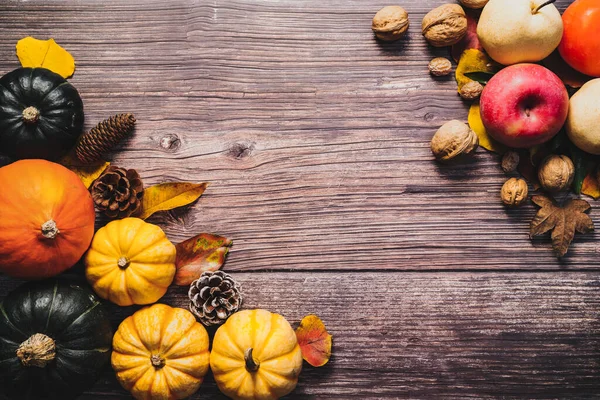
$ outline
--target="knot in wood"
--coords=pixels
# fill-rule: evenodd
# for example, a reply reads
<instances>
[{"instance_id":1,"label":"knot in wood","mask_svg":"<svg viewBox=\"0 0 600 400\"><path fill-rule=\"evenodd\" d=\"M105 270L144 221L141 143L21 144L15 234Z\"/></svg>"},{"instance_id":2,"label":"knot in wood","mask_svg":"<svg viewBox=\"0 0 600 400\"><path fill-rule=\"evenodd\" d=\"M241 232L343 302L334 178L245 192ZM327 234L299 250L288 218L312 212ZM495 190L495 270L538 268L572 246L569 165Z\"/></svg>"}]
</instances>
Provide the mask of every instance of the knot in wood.
<instances>
[{"instance_id":1,"label":"knot in wood","mask_svg":"<svg viewBox=\"0 0 600 400\"><path fill-rule=\"evenodd\" d=\"M249 156L254 148L254 144L240 143L235 143L230 147L228 151L228 155L236 159L241 159Z\"/></svg>"},{"instance_id":2,"label":"knot in wood","mask_svg":"<svg viewBox=\"0 0 600 400\"><path fill-rule=\"evenodd\" d=\"M180 140L177 135L173 134L168 134L160 139L159 144L162 149L170 151L176 151L180 146Z\"/></svg>"}]
</instances>

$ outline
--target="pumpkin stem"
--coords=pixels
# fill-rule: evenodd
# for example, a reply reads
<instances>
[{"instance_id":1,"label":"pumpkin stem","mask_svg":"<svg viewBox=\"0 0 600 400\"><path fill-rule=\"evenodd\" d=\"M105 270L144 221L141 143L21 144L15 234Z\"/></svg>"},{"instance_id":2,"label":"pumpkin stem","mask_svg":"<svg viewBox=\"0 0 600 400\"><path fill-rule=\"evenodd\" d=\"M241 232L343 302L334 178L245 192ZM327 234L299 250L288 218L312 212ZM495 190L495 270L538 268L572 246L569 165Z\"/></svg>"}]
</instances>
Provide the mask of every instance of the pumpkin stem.
<instances>
[{"instance_id":1,"label":"pumpkin stem","mask_svg":"<svg viewBox=\"0 0 600 400\"><path fill-rule=\"evenodd\" d=\"M532 14L535 14L539 12L539 10L546 6L555 2L557 0L550 0L546 1L540 5L536 7L532 10Z\"/></svg>"},{"instance_id":2,"label":"pumpkin stem","mask_svg":"<svg viewBox=\"0 0 600 400\"><path fill-rule=\"evenodd\" d=\"M54 340L44 334L36 333L20 344L16 352L17 356L23 365L27 367L36 367L43 368L55 358L56 354L56 349Z\"/></svg>"},{"instance_id":3,"label":"pumpkin stem","mask_svg":"<svg viewBox=\"0 0 600 400\"><path fill-rule=\"evenodd\" d=\"M258 360L254 359L252 354L253 352L253 348L250 348L245 351L244 356L246 369L250 372L255 372L259 369L260 363Z\"/></svg>"},{"instance_id":4,"label":"pumpkin stem","mask_svg":"<svg viewBox=\"0 0 600 400\"><path fill-rule=\"evenodd\" d=\"M157 355L152 355L151 358L151 362L153 366L157 369L160 369L164 367L166 363L165 359Z\"/></svg>"},{"instance_id":5,"label":"pumpkin stem","mask_svg":"<svg viewBox=\"0 0 600 400\"><path fill-rule=\"evenodd\" d=\"M29 106L23 110L22 115L23 121L27 124L31 124L36 123L39 119L40 114L39 110L35 107L33 106Z\"/></svg>"},{"instance_id":6,"label":"pumpkin stem","mask_svg":"<svg viewBox=\"0 0 600 400\"><path fill-rule=\"evenodd\" d=\"M52 239L56 238L56 237L60 232L54 220L50 219L41 225L41 230L42 234L45 238Z\"/></svg>"},{"instance_id":7,"label":"pumpkin stem","mask_svg":"<svg viewBox=\"0 0 600 400\"><path fill-rule=\"evenodd\" d=\"M121 256L118 260L117 263L118 267L122 269L124 269L128 268L130 264L130 260L126 257L125 256Z\"/></svg>"}]
</instances>

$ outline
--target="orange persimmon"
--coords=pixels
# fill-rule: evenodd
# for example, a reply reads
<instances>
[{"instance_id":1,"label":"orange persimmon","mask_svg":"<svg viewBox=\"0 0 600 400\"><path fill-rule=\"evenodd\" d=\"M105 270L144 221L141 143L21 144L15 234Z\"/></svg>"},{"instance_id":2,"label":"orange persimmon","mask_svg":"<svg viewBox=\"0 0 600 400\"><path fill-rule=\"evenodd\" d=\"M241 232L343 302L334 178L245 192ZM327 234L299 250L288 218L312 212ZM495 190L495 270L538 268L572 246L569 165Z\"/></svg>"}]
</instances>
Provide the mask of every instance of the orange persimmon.
<instances>
[{"instance_id":1,"label":"orange persimmon","mask_svg":"<svg viewBox=\"0 0 600 400\"><path fill-rule=\"evenodd\" d=\"M572 67L576 70L587 75L598 77L600 76L600 1L596 0L575 0L565 11L562 16L564 27L563 36L559 47L559 51L564 60Z\"/></svg>"}]
</instances>

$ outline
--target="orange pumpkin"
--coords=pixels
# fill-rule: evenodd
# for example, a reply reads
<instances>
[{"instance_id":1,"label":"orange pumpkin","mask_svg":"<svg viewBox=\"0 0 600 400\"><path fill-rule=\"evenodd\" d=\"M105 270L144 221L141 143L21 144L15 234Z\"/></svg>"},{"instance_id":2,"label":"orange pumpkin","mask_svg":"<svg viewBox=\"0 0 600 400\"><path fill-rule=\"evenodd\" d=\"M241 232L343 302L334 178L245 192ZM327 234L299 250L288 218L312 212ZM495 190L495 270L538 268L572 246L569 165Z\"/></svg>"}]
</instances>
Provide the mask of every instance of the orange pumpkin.
<instances>
[{"instance_id":1,"label":"orange pumpkin","mask_svg":"<svg viewBox=\"0 0 600 400\"><path fill-rule=\"evenodd\" d=\"M56 275L73 266L82 256L90 245L94 232L95 211L91 196L77 175L61 165L42 160L21 160L0 169L0 272L16 277L30 279L40 279Z\"/></svg>"}]
</instances>

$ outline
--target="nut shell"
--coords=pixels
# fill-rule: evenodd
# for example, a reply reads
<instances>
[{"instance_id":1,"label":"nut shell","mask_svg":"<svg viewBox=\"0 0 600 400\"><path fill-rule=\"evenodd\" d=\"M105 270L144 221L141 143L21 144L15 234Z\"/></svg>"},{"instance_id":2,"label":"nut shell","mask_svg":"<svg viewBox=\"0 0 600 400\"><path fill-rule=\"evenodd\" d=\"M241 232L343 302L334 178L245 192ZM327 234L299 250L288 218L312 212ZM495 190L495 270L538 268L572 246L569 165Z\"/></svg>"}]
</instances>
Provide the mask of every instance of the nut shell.
<instances>
[{"instance_id":1,"label":"nut shell","mask_svg":"<svg viewBox=\"0 0 600 400\"><path fill-rule=\"evenodd\" d=\"M574 178L574 165L570 158L564 155L550 155L543 160L538 169L538 179L542 187L546 190L552 192L557 192L568 189L572 183Z\"/></svg>"},{"instance_id":2,"label":"nut shell","mask_svg":"<svg viewBox=\"0 0 600 400\"><path fill-rule=\"evenodd\" d=\"M377 12L372 21L372 30L378 38L384 41L394 41L400 39L408 29L409 25L408 13L401 6L386 6Z\"/></svg>"},{"instance_id":3,"label":"nut shell","mask_svg":"<svg viewBox=\"0 0 600 400\"><path fill-rule=\"evenodd\" d=\"M451 61L446 58L442 57L436 57L430 61L428 66L430 73L434 76L445 76L451 73L452 67Z\"/></svg>"},{"instance_id":4,"label":"nut shell","mask_svg":"<svg viewBox=\"0 0 600 400\"><path fill-rule=\"evenodd\" d=\"M456 120L452 120L447 122L438 129L431 140L431 150L435 157L438 161L445 162L460 156L474 153L478 146L479 141L477 135L463 122Z\"/></svg>"},{"instance_id":5,"label":"nut shell","mask_svg":"<svg viewBox=\"0 0 600 400\"><path fill-rule=\"evenodd\" d=\"M483 85L476 81L469 81L460 88L458 92L461 97L466 100L474 100L480 97L481 93L483 90Z\"/></svg>"},{"instance_id":6,"label":"nut shell","mask_svg":"<svg viewBox=\"0 0 600 400\"><path fill-rule=\"evenodd\" d=\"M467 21L465 13L462 7L457 4L446 4L432 10L426 14L422 21L422 33L430 44L436 47L450 46L461 40L467 32Z\"/></svg>"},{"instance_id":7,"label":"nut shell","mask_svg":"<svg viewBox=\"0 0 600 400\"><path fill-rule=\"evenodd\" d=\"M514 177L507 180L502 187L501 192L501 199L504 205L511 207L517 207L524 203L527 199L528 195L528 188L526 180L515 178Z\"/></svg>"},{"instance_id":8,"label":"nut shell","mask_svg":"<svg viewBox=\"0 0 600 400\"><path fill-rule=\"evenodd\" d=\"M489 0L459 0L462 6L472 9L481 9L487 4Z\"/></svg>"},{"instance_id":9,"label":"nut shell","mask_svg":"<svg viewBox=\"0 0 600 400\"><path fill-rule=\"evenodd\" d=\"M518 167L520 160L520 155L515 151L508 151L503 155L502 159L501 166L504 172L508 174L516 171Z\"/></svg>"}]
</instances>

